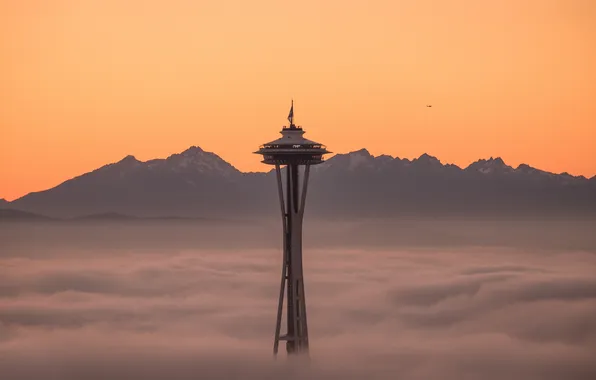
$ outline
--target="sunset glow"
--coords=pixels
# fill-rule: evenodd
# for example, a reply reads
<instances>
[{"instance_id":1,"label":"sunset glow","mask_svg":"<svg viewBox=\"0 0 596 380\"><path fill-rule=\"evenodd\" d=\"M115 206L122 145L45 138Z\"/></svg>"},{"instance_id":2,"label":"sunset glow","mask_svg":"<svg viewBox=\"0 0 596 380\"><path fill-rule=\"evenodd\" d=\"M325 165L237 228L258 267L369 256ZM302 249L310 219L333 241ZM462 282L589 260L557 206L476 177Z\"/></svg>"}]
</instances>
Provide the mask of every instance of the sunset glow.
<instances>
[{"instance_id":1,"label":"sunset glow","mask_svg":"<svg viewBox=\"0 0 596 380\"><path fill-rule=\"evenodd\" d=\"M197 1L119 0L0 0L0 198L12 200L33 191L43 190L130 154L141 160L167 156L195 145L216 153L242 171L268 171L253 152L262 142L271 140L283 124L293 97L296 120L313 140L325 142L330 150L337 153L366 148L372 153L414 158L426 152L445 162L465 166L477 159L500 155L512 167L524 162L540 169L590 177L596 175L596 2L589 0L409 0L328 1L231 0Z\"/></svg>"}]
</instances>

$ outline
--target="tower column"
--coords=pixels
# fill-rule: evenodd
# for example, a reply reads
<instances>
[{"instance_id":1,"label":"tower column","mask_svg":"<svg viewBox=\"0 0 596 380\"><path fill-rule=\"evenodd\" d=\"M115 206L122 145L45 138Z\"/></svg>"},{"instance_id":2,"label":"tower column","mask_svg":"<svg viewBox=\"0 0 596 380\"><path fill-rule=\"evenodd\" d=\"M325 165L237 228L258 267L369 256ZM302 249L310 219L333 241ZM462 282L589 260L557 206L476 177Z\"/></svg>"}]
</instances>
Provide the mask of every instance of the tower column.
<instances>
[{"instance_id":1,"label":"tower column","mask_svg":"<svg viewBox=\"0 0 596 380\"><path fill-rule=\"evenodd\" d=\"M276 170L282 217L284 251L282 265L282 276L280 290L274 346L274 354L278 353L279 340L286 340L286 350L289 354L298 353L304 353L308 351L308 333L302 259L302 223L307 190L310 165L305 165L304 176L300 187L299 164L287 164L286 169L286 189L284 198L282 175L280 166L276 164ZM286 335L280 336L284 295L287 293L286 315L287 329Z\"/></svg>"}]
</instances>

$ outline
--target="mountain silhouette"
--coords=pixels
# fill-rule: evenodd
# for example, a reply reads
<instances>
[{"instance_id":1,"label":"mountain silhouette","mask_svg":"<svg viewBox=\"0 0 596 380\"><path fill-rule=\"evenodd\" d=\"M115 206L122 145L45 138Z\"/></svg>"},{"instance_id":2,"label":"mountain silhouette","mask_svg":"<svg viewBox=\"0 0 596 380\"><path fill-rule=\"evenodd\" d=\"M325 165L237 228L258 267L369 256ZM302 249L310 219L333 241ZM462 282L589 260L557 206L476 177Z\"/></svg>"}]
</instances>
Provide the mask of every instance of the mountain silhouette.
<instances>
[{"instance_id":1,"label":"mountain silhouette","mask_svg":"<svg viewBox=\"0 0 596 380\"><path fill-rule=\"evenodd\" d=\"M60 217L71 217L89 214L118 213L142 216L152 216L173 215L177 216L218 215L229 209L240 211L247 206L246 202L251 200L245 189L251 182L244 179L245 175L213 153L206 152L197 147L192 147L181 153L172 155L164 159L155 159L144 162L139 161L133 156L127 156L118 162L106 165L93 171L71 179L49 190L29 194L10 203L10 207L42 214ZM223 208L219 210L221 203Z\"/></svg>"},{"instance_id":2,"label":"mountain silhouette","mask_svg":"<svg viewBox=\"0 0 596 380\"><path fill-rule=\"evenodd\" d=\"M481 159L464 168L449 164L445 165L432 155L424 154L412 161L383 155L374 158L366 149L350 153L335 155L315 170L322 175L314 181L311 204L321 208L328 202L338 214L357 214L361 216L392 216L401 214L448 215L521 215L596 215L596 177L589 180L581 176L575 177L565 173L559 175L532 168L524 164L515 169L505 164L501 158Z\"/></svg>"},{"instance_id":3,"label":"mountain silhouette","mask_svg":"<svg viewBox=\"0 0 596 380\"><path fill-rule=\"evenodd\" d=\"M402 215L487 215L584 216L596 216L596 178L549 173L523 164L515 168L509 166L500 158L481 159L464 168L449 164L443 164L436 157L426 154L412 160L396 158L386 155L374 156L365 149L335 155L322 164L313 167L306 211L313 216L362 217L392 217ZM165 216L226 218L271 217L280 212L273 171L267 173L241 172L215 154L194 146L184 151L165 158L142 162L131 156L69 180L49 190L29 194L12 202L5 203L5 207L56 217L73 217L91 214L115 213L145 217Z\"/></svg>"},{"instance_id":4,"label":"mountain silhouette","mask_svg":"<svg viewBox=\"0 0 596 380\"><path fill-rule=\"evenodd\" d=\"M6 208L0 208L0 222L5 221L49 221L53 219L46 216L14 209Z\"/></svg>"}]
</instances>

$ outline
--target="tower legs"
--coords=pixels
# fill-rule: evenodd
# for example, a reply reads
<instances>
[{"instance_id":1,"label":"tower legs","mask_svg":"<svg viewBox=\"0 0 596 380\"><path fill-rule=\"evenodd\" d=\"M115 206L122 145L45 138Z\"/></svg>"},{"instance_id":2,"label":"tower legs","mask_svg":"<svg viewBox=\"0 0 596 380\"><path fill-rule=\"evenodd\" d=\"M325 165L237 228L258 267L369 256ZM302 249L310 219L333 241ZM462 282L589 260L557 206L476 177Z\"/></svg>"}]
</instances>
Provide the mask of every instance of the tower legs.
<instances>
[{"instance_id":1,"label":"tower legs","mask_svg":"<svg viewBox=\"0 0 596 380\"><path fill-rule=\"evenodd\" d=\"M274 354L277 355L280 340L286 340L286 350L288 354L308 353L308 333L302 262L302 224L309 177L310 165L305 166L303 182L301 187L299 179L299 166L295 164L287 165L285 199L284 198L283 184L280 165L276 165L276 171L283 226L283 250L282 271L274 346ZM286 313L286 335L281 335L281 329L284 298L287 294Z\"/></svg>"}]
</instances>

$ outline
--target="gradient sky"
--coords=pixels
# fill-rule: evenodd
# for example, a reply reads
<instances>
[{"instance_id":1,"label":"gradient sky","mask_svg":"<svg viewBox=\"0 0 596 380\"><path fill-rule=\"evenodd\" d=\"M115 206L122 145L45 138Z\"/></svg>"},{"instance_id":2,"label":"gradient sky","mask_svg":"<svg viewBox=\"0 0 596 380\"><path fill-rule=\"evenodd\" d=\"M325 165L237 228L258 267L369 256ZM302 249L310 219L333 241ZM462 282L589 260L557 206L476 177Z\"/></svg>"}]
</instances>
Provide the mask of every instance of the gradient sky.
<instances>
[{"instance_id":1,"label":"gradient sky","mask_svg":"<svg viewBox=\"0 0 596 380\"><path fill-rule=\"evenodd\" d=\"M180 0L0 0L0 196L12 200L29 192L50 188L65 180L131 154L142 160L166 156L195 145L216 153L242 170L265 170L253 151L262 143L277 138L293 96L297 123L305 127L308 137L324 143L335 153L367 147L371 153L413 158L427 151L445 162L464 166L477 159L498 156L514 167L523 162L546 170L591 176L596 174L596 2L591 0L406 0L299 0L216 0L212 1Z\"/></svg>"}]
</instances>

